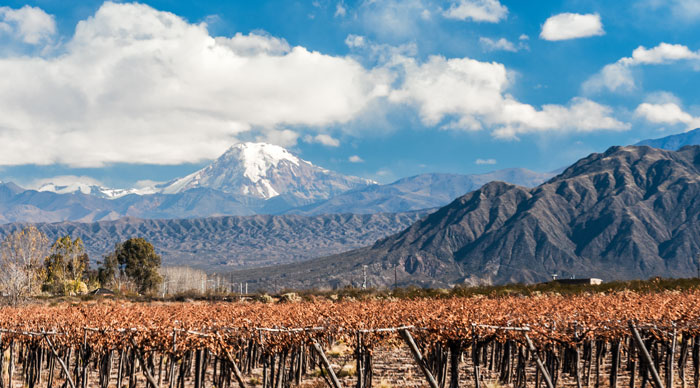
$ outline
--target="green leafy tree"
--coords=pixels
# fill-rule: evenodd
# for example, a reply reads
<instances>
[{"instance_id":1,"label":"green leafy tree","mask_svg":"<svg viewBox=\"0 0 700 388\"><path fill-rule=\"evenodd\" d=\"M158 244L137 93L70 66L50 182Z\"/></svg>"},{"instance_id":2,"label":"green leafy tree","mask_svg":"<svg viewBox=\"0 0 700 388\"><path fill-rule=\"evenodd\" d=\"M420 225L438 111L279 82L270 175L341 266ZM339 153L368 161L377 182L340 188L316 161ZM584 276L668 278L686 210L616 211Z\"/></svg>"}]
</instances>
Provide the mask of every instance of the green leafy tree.
<instances>
[{"instance_id":1,"label":"green leafy tree","mask_svg":"<svg viewBox=\"0 0 700 388\"><path fill-rule=\"evenodd\" d=\"M79 238L72 240L70 236L66 235L57 239L51 248L51 255L46 258L44 265L46 273L46 277L44 285L45 290L55 294L59 294L78 293L85 289L84 282L84 275L89 266L89 259L84 247L83 241Z\"/></svg>"},{"instance_id":2,"label":"green leafy tree","mask_svg":"<svg viewBox=\"0 0 700 388\"><path fill-rule=\"evenodd\" d=\"M114 252L105 257L103 266L100 270L100 280L107 284L115 282L119 284L125 279L132 283L139 293L144 293L155 291L162 281L162 276L158 273L161 263L161 258L155 251L154 247L146 240L142 238L132 238L124 242L117 244Z\"/></svg>"}]
</instances>

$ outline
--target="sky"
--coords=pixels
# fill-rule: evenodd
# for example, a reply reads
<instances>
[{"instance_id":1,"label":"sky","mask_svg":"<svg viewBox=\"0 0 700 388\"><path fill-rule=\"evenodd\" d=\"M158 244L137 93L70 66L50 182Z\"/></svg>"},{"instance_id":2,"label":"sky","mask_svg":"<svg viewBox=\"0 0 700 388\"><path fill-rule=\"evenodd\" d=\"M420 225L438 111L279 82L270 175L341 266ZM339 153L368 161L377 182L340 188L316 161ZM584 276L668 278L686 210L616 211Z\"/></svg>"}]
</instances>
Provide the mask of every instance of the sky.
<instances>
[{"instance_id":1,"label":"sky","mask_svg":"<svg viewBox=\"0 0 700 388\"><path fill-rule=\"evenodd\" d=\"M238 141L263 141L280 145L318 166L387 183L405 176L431 172L480 173L516 166L544 172L563 167L590 153L700 127L700 99L696 90L700 80L700 0L583 1L413 0L148 1L138 3L40 0L0 2L0 179L34 187L48 180L82 180L113 187L144 186L186 175L210 162Z\"/></svg>"}]
</instances>

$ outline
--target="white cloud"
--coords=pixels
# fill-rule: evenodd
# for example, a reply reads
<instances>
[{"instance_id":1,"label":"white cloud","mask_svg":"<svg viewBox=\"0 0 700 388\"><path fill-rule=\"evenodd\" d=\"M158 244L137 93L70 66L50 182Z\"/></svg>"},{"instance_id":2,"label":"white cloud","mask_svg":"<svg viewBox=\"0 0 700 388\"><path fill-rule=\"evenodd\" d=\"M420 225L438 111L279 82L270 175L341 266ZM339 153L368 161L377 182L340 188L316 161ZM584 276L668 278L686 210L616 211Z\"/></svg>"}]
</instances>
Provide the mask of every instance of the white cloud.
<instances>
[{"instance_id":1,"label":"white cloud","mask_svg":"<svg viewBox=\"0 0 700 388\"><path fill-rule=\"evenodd\" d=\"M635 89L636 85L631 69L634 67L642 65L649 65L668 64L683 60L700 60L700 52L693 52L686 46L678 44L670 44L663 42L658 45L650 49L640 46L634 50L631 57L623 57L614 63L604 66L602 70L588 79L582 86L584 91L588 93L594 93L606 89L610 91L629 91Z\"/></svg>"},{"instance_id":2,"label":"white cloud","mask_svg":"<svg viewBox=\"0 0 700 388\"><path fill-rule=\"evenodd\" d=\"M275 56L281 56L290 52L291 48L287 42L283 39L275 38L264 32L260 32L247 35L244 35L239 32L230 38L220 37L215 38L216 44L231 50L235 55L249 57L265 54Z\"/></svg>"},{"instance_id":3,"label":"white cloud","mask_svg":"<svg viewBox=\"0 0 700 388\"><path fill-rule=\"evenodd\" d=\"M475 160L475 164L480 165L493 165L497 164L497 160L495 159L482 159L480 158Z\"/></svg>"},{"instance_id":4,"label":"white cloud","mask_svg":"<svg viewBox=\"0 0 700 388\"><path fill-rule=\"evenodd\" d=\"M338 2L336 5L336 10L334 16L337 17L343 17L346 15L347 11L346 7L344 6L343 2Z\"/></svg>"},{"instance_id":5,"label":"white cloud","mask_svg":"<svg viewBox=\"0 0 700 388\"><path fill-rule=\"evenodd\" d=\"M696 0L675 0L671 1L672 13L678 18L688 20L697 20L700 16L700 2Z\"/></svg>"},{"instance_id":6,"label":"white cloud","mask_svg":"<svg viewBox=\"0 0 700 388\"><path fill-rule=\"evenodd\" d=\"M556 41L604 35L603 25L599 14L587 14L564 13L552 16L546 20L542 28L540 38L551 41Z\"/></svg>"},{"instance_id":7,"label":"white cloud","mask_svg":"<svg viewBox=\"0 0 700 388\"><path fill-rule=\"evenodd\" d=\"M495 23L505 19L508 13L508 9L497 0L455 0L449 8L442 13L446 18L462 20L470 19L477 22L488 22Z\"/></svg>"},{"instance_id":8,"label":"white cloud","mask_svg":"<svg viewBox=\"0 0 700 388\"><path fill-rule=\"evenodd\" d=\"M54 16L48 14L40 8L26 5L19 9L14 9L7 7L0 7L0 32L10 33L14 35L25 43L35 45L48 42L56 32L56 25Z\"/></svg>"},{"instance_id":9,"label":"white cloud","mask_svg":"<svg viewBox=\"0 0 700 388\"><path fill-rule=\"evenodd\" d=\"M365 37L357 35L351 34L347 36L345 40L345 44L350 48L360 48L365 46L366 42Z\"/></svg>"},{"instance_id":10,"label":"white cloud","mask_svg":"<svg viewBox=\"0 0 700 388\"><path fill-rule=\"evenodd\" d=\"M663 64L685 59L700 59L700 53L693 52L686 46L678 44L670 44L662 42L654 48L648 49L643 46L640 46L633 51L631 58L622 58L619 62L626 65L651 64Z\"/></svg>"},{"instance_id":11,"label":"white cloud","mask_svg":"<svg viewBox=\"0 0 700 388\"><path fill-rule=\"evenodd\" d=\"M613 91L631 90L635 88L635 81L629 66L617 62L615 63L606 65L600 72L594 75L584 82L582 86L583 90L587 93L593 93L605 89Z\"/></svg>"},{"instance_id":12,"label":"white cloud","mask_svg":"<svg viewBox=\"0 0 700 388\"><path fill-rule=\"evenodd\" d=\"M323 127L352 120L372 101L387 92L389 80L384 70L368 70L351 58L326 55L299 47L291 47L283 40L260 33L238 34L230 38L210 36L204 24L194 25L175 15L138 4L118 4L107 2L91 17L78 23L74 35L62 49L63 55L49 58L27 56L0 58L0 74L13 74L0 82L0 165L61 163L73 166L99 166L114 162L169 164L198 161L218 156L244 132L285 146L299 135L288 128L296 126Z\"/></svg>"},{"instance_id":13,"label":"white cloud","mask_svg":"<svg viewBox=\"0 0 700 388\"><path fill-rule=\"evenodd\" d=\"M686 22L691 22L700 19L700 2L696 0L646 0L641 3L641 5L652 8L656 11L660 8L665 8L669 10L671 14L676 20L680 20Z\"/></svg>"},{"instance_id":14,"label":"white cloud","mask_svg":"<svg viewBox=\"0 0 700 388\"><path fill-rule=\"evenodd\" d=\"M308 135L303 139L308 143L318 143L323 145L332 147L336 147L340 146L340 141L327 134L318 134L315 136Z\"/></svg>"},{"instance_id":15,"label":"white cloud","mask_svg":"<svg viewBox=\"0 0 700 388\"><path fill-rule=\"evenodd\" d=\"M423 0L363 0L358 8L358 20L360 20L365 30L369 31L378 36L383 40L394 40L398 39L402 40L415 37L421 34L422 27L430 16L430 12L426 12L428 7Z\"/></svg>"},{"instance_id":16,"label":"white cloud","mask_svg":"<svg viewBox=\"0 0 700 388\"><path fill-rule=\"evenodd\" d=\"M285 129L281 130L275 129L269 129L260 134L256 137L256 141L274 144L284 147L290 147L296 144L299 138L299 134L293 130Z\"/></svg>"},{"instance_id":17,"label":"white cloud","mask_svg":"<svg viewBox=\"0 0 700 388\"><path fill-rule=\"evenodd\" d=\"M485 37L480 37L479 41L486 51L495 51L500 50L513 52L517 52L518 48L511 42L504 38L502 38L495 40Z\"/></svg>"},{"instance_id":18,"label":"white cloud","mask_svg":"<svg viewBox=\"0 0 700 388\"><path fill-rule=\"evenodd\" d=\"M348 160L349 162L354 163L361 163L365 161L359 156L357 155L353 155L348 158Z\"/></svg>"},{"instance_id":19,"label":"white cloud","mask_svg":"<svg viewBox=\"0 0 700 388\"><path fill-rule=\"evenodd\" d=\"M676 103L670 102L658 104L644 102L635 109L635 114L645 119L650 122L660 124L668 124L673 125L681 123L685 125L687 129L692 129L700 127L700 117L695 117L684 111Z\"/></svg>"},{"instance_id":20,"label":"white cloud","mask_svg":"<svg viewBox=\"0 0 700 388\"><path fill-rule=\"evenodd\" d=\"M522 41L529 40L529 36L525 34L521 34L518 39Z\"/></svg>"},{"instance_id":21,"label":"white cloud","mask_svg":"<svg viewBox=\"0 0 700 388\"><path fill-rule=\"evenodd\" d=\"M482 62L467 58L446 59L440 56L431 56L425 63L417 63L414 59L404 58L405 81L401 87L391 92L389 99L396 103L406 103L416 107L424 124L431 126L441 125L448 129L481 130L484 126L495 128L492 135L503 138L515 138L518 134L543 131L570 131L587 132L599 130L626 130L630 126L612 117L612 109L584 98L573 98L567 106L557 105L545 105L539 110L530 105L519 102L506 92L511 82L508 72L503 64L492 62Z\"/></svg>"}]
</instances>

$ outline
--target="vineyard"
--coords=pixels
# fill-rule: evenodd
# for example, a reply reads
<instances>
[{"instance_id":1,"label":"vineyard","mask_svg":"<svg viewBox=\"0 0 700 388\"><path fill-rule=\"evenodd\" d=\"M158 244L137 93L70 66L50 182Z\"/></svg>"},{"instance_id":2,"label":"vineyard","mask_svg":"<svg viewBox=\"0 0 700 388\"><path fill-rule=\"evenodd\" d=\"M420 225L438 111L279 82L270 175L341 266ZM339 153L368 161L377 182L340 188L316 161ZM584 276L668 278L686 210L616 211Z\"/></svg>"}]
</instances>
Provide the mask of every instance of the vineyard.
<instances>
[{"instance_id":1,"label":"vineyard","mask_svg":"<svg viewBox=\"0 0 700 388\"><path fill-rule=\"evenodd\" d=\"M700 291L653 293L623 292L569 296L554 295L401 300L326 301L268 304L258 303L134 303L111 301L0 309L0 388L26 387L69 388L100 387L197 388L321 386L361 388L375 386L484 387L488 386L543 387L698 387L700 380ZM346 352L332 350L342 345Z\"/></svg>"}]
</instances>

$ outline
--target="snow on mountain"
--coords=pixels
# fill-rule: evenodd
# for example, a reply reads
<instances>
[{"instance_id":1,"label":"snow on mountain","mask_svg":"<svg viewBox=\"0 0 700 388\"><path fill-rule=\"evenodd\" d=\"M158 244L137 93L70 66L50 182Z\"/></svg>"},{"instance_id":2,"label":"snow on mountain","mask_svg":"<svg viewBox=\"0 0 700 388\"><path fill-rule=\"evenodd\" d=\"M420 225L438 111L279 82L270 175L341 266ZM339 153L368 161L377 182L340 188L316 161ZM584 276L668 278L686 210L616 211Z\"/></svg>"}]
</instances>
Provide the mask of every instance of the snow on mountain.
<instances>
[{"instance_id":1,"label":"snow on mountain","mask_svg":"<svg viewBox=\"0 0 700 388\"><path fill-rule=\"evenodd\" d=\"M265 200L280 196L291 197L306 203L325 199L348 190L363 187L375 182L357 177L346 176L318 167L292 154L282 147L264 143L248 143L235 144L210 165L190 175L173 181L161 187L161 192L167 194L179 193L194 188L209 188L228 193Z\"/></svg>"},{"instance_id":2,"label":"snow on mountain","mask_svg":"<svg viewBox=\"0 0 700 388\"><path fill-rule=\"evenodd\" d=\"M156 192L156 188L142 188L118 189L105 187L89 182L76 181L74 182L59 182L61 183L48 182L42 183L36 190L40 192L51 192L59 194L69 194L80 193L88 195L92 195L100 198L111 199L116 199L131 194L136 194L141 195L152 194Z\"/></svg>"}]
</instances>

